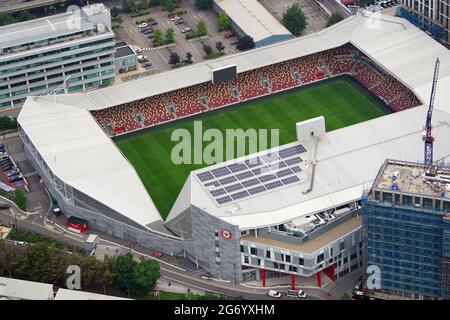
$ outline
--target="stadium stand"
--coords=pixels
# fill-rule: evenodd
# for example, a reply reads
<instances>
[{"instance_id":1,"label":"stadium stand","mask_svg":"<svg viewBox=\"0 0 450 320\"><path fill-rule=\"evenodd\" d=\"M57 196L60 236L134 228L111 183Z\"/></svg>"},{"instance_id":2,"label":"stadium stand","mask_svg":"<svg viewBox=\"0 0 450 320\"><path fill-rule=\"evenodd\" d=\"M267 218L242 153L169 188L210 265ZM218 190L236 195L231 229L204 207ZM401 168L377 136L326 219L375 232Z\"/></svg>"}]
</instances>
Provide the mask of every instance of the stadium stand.
<instances>
[{"instance_id":1,"label":"stadium stand","mask_svg":"<svg viewBox=\"0 0 450 320\"><path fill-rule=\"evenodd\" d=\"M351 44L346 45L317 53L238 74L235 79L220 83L207 82L125 104L98 111L93 111L92 114L100 125L111 135L129 132L156 125L179 118L185 117L208 111L279 91L288 89L325 78L347 74L352 76L369 90L388 104L395 112L418 106L422 103L411 91L394 77L386 72Z\"/></svg>"}]
</instances>

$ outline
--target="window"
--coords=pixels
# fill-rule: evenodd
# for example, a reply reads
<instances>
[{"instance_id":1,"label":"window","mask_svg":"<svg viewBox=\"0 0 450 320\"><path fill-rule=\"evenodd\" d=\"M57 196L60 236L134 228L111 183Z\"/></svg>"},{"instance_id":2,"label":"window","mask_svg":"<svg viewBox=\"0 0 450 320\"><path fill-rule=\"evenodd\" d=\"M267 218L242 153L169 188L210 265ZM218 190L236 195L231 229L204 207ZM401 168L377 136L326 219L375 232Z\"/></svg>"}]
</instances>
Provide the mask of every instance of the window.
<instances>
[{"instance_id":1,"label":"window","mask_svg":"<svg viewBox=\"0 0 450 320\"><path fill-rule=\"evenodd\" d=\"M244 246L242 245L240 245L240 252L243 253L244 253Z\"/></svg>"},{"instance_id":2,"label":"window","mask_svg":"<svg viewBox=\"0 0 450 320\"><path fill-rule=\"evenodd\" d=\"M285 262L286 262L290 263L291 261L291 256L289 255L285 255Z\"/></svg>"},{"instance_id":3,"label":"window","mask_svg":"<svg viewBox=\"0 0 450 320\"><path fill-rule=\"evenodd\" d=\"M271 252L272 251L268 250L266 252L266 257L267 259L271 259Z\"/></svg>"},{"instance_id":4,"label":"window","mask_svg":"<svg viewBox=\"0 0 450 320\"><path fill-rule=\"evenodd\" d=\"M297 267L293 266L290 265L289 267L289 271L293 272L297 272L298 268L297 270Z\"/></svg>"},{"instance_id":5,"label":"window","mask_svg":"<svg viewBox=\"0 0 450 320\"><path fill-rule=\"evenodd\" d=\"M346 256L343 261L344 265L345 264L348 262L348 258Z\"/></svg>"},{"instance_id":6,"label":"window","mask_svg":"<svg viewBox=\"0 0 450 320\"><path fill-rule=\"evenodd\" d=\"M340 251L343 251L345 247L345 243L342 241L340 244Z\"/></svg>"},{"instance_id":7,"label":"window","mask_svg":"<svg viewBox=\"0 0 450 320\"><path fill-rule=\"evenodd\" d=\"M299 258L299 265L303 266L304 264L304 259L303 258Z\"/></svg>"},{"instance_id":8,"label":"window","mask_svg":"<svg viewBox=\"0 0 450 320\"><path fill-rule=\"evenodd\" d=\"M251 255L257 255L257 249L252 247L250 249Z\"/></svg>"},{"instance_id":9,"label":"window","mask_svg":"<svg viewBox=\"0 0 450 320\"><path fill-rule=\"evenodd\" d=\"M324 259L324 254L323 253L318 256L317 257L317 263L319 263L323 261Z\"/></svg>"},{"instance_id":10,"label":"window","mask_svg":"<svg viewBox=\"0 0 450 320\"><path fill-rule=\"evenodd\" d=\"M249 264L249 257L248 256L244 256L244 264Z\"/></svg>"}]
</instances>

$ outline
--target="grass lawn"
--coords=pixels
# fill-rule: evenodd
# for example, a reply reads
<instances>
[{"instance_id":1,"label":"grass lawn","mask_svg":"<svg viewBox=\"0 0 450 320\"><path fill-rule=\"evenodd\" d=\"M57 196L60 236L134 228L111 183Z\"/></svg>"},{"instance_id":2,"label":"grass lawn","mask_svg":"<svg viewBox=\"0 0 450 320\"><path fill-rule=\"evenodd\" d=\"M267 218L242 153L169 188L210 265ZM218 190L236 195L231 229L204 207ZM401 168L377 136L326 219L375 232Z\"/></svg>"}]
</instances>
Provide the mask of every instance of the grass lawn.
<instances>
[{"instance_id":1,"label":"grass lawn","mask_svg":"<svg viewBox=\"0 0 450 320\"><path fill-rule=\"evenodd\" d=\"M223 132L227 129L279 129L280 145L296 141L295 123L322 115L325 119L327 132L384 115L392 111L352 79L348 77L340 77L256 100L206 113L146 130L136 134L118 138L116 142L118 146L133 165L138 173L163 218L167 216L189 174L192 170L207 166L206 164L200 165L175 165L171 160L172 148L179 142L171 141L172 131L178 128L185 128L193 134L193 120L201 120L203 129L216 128Z\"/></svg>"}]
</instances>

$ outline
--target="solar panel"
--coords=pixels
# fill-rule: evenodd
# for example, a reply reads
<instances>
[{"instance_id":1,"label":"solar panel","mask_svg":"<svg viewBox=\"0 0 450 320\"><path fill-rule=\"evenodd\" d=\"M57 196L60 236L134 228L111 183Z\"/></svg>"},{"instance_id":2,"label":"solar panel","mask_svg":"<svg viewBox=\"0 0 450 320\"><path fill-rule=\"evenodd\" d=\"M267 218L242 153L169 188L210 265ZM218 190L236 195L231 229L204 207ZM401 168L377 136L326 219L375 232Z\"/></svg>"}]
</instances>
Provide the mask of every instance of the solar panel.
<instances>
[{"instance_id":1,"label":"solar panel","mask_svg":"<svg viewBox=\"0 0 450 320\"><path fill-rule=\"evenodd\" d=\"M221 167L219 168L218 168L211 170L211 172L216 178L221 177L231 173L231 171L226 167Z\"/></svg>"},{"instance_id":2,"label":"solar panel","mask_svg":"<svg viewBox=\"0 0 450 320\"><path fill-rule=\"evenodd\" d=\"M276 176L271 174L267 175L264 175L259 177L259 179L262 183L272 180L276 179Z\"/></svg>"},{"instance_id":3,"label":"solar panel","mask_svg":"<svg viewBox=\"0 0 450 320\"><path fill-rule=\"evenodd\" d=\"M298 166L295 166L291 167L291 169L294 173L298 173L302 171L302 169Z\"/></svg>"},{"instance_id":4,"label":"solar panel","mask_svg":"<svg viewBox=\"0 0 450 320\"><path fill-rule=\"evenodd\" d=\"M237 193L231 194L232 199L235 200L244 198L248 196L250 194L246 191L242 191Z\"/></svg>"},{"instance_id":5,"label":"solar panel","mask_svg":"<svg viewBox=\"0 0 450 320\"><path fill-rule=\"evenodd\" d=\"M283 182L284 186L285 185L293 183L300 181L300 179L296 176L290 176L292 177L288 177L280 180Z\"/></svg>"},{"instance_id":6,"label":"solar panel","mask_svg":"<svg viewBox=\"0 0 450 320\"><path fill-rule=\"evenodd\" d=\"M277 172L276 171L276 176L279 177L284 177L288 175L292 174L292 170L288 168L286 169L281 170Z\"/></svg>"},{"instance_id":7,"label":"solar panel","mask_svg":"<svg viewBox=\"0 0 450 320\"><path fill-rule=\"evenodd\" d=\"M211 173L212 172L208 171L206 172L205 172L197 174L197 176L202 182L207 181L215 178L214 177Z\"/></svg>"},{"instance_id":8,"label":"solar panel","mask_svg":"<svg viewBox=\"0 0 450 320\"><path fill-rule=\"evenodd\" d=\"M239 190L245 188L239 183L229 186L225 187L225 189L227 192L231 192Z\"/></svg>"},{"instance_id":9,"label":"solar panel","mask_svg":"<svg viewBox=\"0 0 450 320\"><path fill-rule=\"evenodd\" d=\"M247 166L243 163L233 163L235 164L228 165L228 168L233 172L239 172L247 169Z\"/></svg>"},{"instance_id":10,"label":"solar panel","mask_svg":"<svg viewBox=\"0 0 450 320\"><path fill-rule=\"evenodd\" d=\"M236 174L236 177L240 180L242 180L253 176L253 173L251 171L247 171L245 172L241 172L243 173Z\"/></svg>"},{"instance_id":11,"label":"solar panel","mask_svg":"<svg viewBox=\"0 0 450 320\"><path fill-rule=\"evenodd\" d=\"M258 175L270 172L270 167L266 166L263 166L263 167L252 170L252 172L254 175Z\"/></svg>"},{"instance_id":12,"label":"solar panel","mask_svg":"<svg viewBox=\"0 0 450 320\"><path fill-rule=\"evenodd\" d=\"M219 180L220 184L224 185L227 184L234 182L237 180L236 177L232 176L228 176L230 177L223 178Z\"/></svg>"},{"instance_id":13,"label":"solar panel","mask_svg":"<svg viewBox=\"0 0 450 320\"><path fill-rule=\"evenodd\" d=\"M268 190L274 189L283 185L282 184L280 181L275 181L264 185Z\"/></svg>"},{"instance_id":14,"label":"solar panel","mask_svg":"<svg viewBox=\"0 0 450 320\"><path fill-rule=\"evenodd\" d=\"M243 181L241 184L246 187L254 186L255 185L259 184L259 180L255 178L254 179L246 180L248 181Z\"/></svg>"},{"instance_id":15,"label":"solar panel","mask_svg":"<svg viewBox=\"0 0 450 320\"><path fill-rule=\"evenodd\" d=\"M251 195L259 193L266 191L266 188L263 186L258 186L247 190Z\"/></svg>"},{"instance_id":16,"label":"solar panel","mask_svg":"<svg viewBox=\"0 0 450 320\"><path fill-rule=\"evenodd\" d=\"M215 197L226 194L226 191L223 189L218 189L210 191L211 195Z\"/></svg>"},{"instance_id":17,"label":"solar panel","mask_svg":"<svg viewBox=\"0 0 450 320\"><path fill-rule=\"evenodd\" d=\"M227 196L222 197L220 198L216 198L216 201L220 204L222 204L232 201L232 198L231 197L227 195Z\"/></svg>"},{"instance_id":18,"label":"solar panel","mask_svg":"<svg viewBox=\"0 0 450 320\"><path fill-rule=\"evenodd\" d=\"M290 166L291 165L299 163L303 162L302 161L301 157L296 157L289 159L285 160L286 164Z\"/></svg>"}]
</instances>

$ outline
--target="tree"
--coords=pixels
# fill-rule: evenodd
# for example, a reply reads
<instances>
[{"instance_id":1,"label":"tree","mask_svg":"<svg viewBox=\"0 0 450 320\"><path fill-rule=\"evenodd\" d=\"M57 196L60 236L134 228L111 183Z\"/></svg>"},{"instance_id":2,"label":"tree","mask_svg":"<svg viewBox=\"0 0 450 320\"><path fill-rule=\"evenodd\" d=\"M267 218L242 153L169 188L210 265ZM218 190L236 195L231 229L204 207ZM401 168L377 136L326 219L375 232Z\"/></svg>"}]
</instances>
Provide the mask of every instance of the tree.
<instances>
[{"instance_id":1,"label":"tree","mask_svg":"<svg viewBox=\"0 0 450 320\"><path fill-rule=\"evenodd\" d=\"M203 44L203 50L207 56L211 54L213 51L213 49L211 48L212 47L206 44Z\"/></svg>"},{"instance_id":2,"label":"tree","mask_svg":"<svg viewBox=\"0 0 450 320\"><path fill-rule=\"evenodd\" d=\"M196 0L195 3L196 7L203 10L206 9L212 8L212 0Z\"/></svg>"},{"instance_id":3,"label":"tree","mask_svg":"<svg viewBox=\"0 0 450 320\"><path fill-rule=\"evenodd\" d=\"M12 24L17 22L17 20L15 18L10 15L6 13L0 12L0 26L2 26Z\"/></svg>"},{"instance_id":4,"label":"tree","mask_svg":"<svg viewBox=\"0 0 450 320\"><path fill-rule=\"evenodd\" d=\"M119 8L118 8L114 6L114 7L111 8L110 12L112 17L117 17L120 12Z\"/></svg>"},{"instance_id":5,"label":"tree","mask_svg":"<svg viewBox=\"0 0 450 320\"><path fill-rule=\"evenodd\" d=\"M225 11L221 11L218 18L218 27L219 31L221 31L230 30L231 26L231 21L229 17Z\"/></svg>"},{"instance_id":6,"label":"tree","mask_svg":"<svg viewBox=\"0 0 450 320\"><path fill-rule=\"evenodd\" d=\"M35 16L28 11L24 10L19 13L18 17L17 17L19 21L26 21L31 20L36 18Z\"/></svg>"},{"instance_id":7,"label":"tree","mask_svg":"<svg viewBox=\"0 0 450 320\"><path fill-rule=\"evenodd\" d=\"M340 299L343 300L351 300L351 297L349 293L345 292L341 295Z\"/></svg>"},{"instance_id":8,"label":"tree","mask_svg":"<svg viewBox=\"0 0 450 320\"><path fill-rule=\"evenodd\" d=\"M149 259L144 259L142 256L139 263L135 266L133 274L133 279L134 283L133 290L137 295L146 295L149 291L154 289L157 281L160 277L160 270L159 265L156 261Z\"/></svg>"},{"instance_id":9,"label":"tree","mask_svg":"<svg viewBox=\"0 0 450 320\"><path fill-rule=\"evenodd\" d=\"M171 43L174 42L174 29L170 27L170 28L167 29L166 33L166 37L167 41Z\"/></svg>"},{"instance_id":10,"label":"tree","mask_svg":"<svg viewBox=\"0 0 450 320\"><path fill-rule=\"evenodd\" d=\"M207 35L207 28L206 24L204 20L200 20L198 24L197 25L197 32L199 36L203 36Z\"/></svg>"},{"instance_id":11,"label":"tree","mask_svg":"<svg viewBox=\"0 0 450 320\"><path fill-rule=\"evenodd\" d=\"M123 0L123 2L122 9L124 13L130 13L135 10L135 4L134 0Z\"/></svg>"},{"instance_id":12,"label":"tree","mask_svg":"<svg viewBox=\"0 0 450 320\"><path fill-rule=\"evenodd\" d=\"M344 19L343 15L339 12L333 12L329 18L328 17L327 23L327 27L328 27L341 21Z\"/></svg>"},{"instance_id":13,"label":"tree","mask_svg":"<svg viewBox=\"0 0 450 320\"><path fill-rule=\"evenodd\" d=\"M176 7L173 1L174 0L164 0L163 4L164 8L164 9L170 13L172 13L175 9Z\"/></svg>"},{"instance_id":14,"label":"tree","mask_svg":"<svg viewBox=\"0 0 450 320\"><path fill-rule=\"evenodd\" d=\"M248 50L254 48L255 48L255 44L253 38L248 35L246 35L244 36L239 38L239 41L236 48L242 51Z\"/></svg>"},{"instance_id":15,"label":"tree","mask_svg":"<svg viewBox=\"0 0 450 320\"><path fill-rule=\"evenodd\" d=\"M163 44L164 44L163 34L162 34L161 30L157 29L154 32L154 39L155 43L159 46Z\"/></svg>"},{"instance_id":16,"label":"tree","mask_svg":"<svg viewBox=\"0 0 450 320\"><path fill-rule=\"evenodd\" d=\"M133 259L133 255L129 252L127 254L121 255L117 257L116 263L117 283L119 287L124 290L130 290L134 285L134 270L138 263Z\"/></svg>"},{"instance_id":17,"label":"tree","mask_svg":"<svg viewBox=\"0 0 450 320\"><path fill-rule=\"evenodd\" d=\"M186 63L191 64L193 62L192 59L192 54L189 52L187 52L186 55Z\"/></svg>"},{"instance_id":18,"label":"tree","mask_svg":"<svg viewBox=\"0 0 450 320\"><path fill-rule=\"evenodd\" d=\"M298 36L302 33L306 26L306 19L301 9L297 3L294 3L291 7L290 6L284 14L283 12L283 16L282 23L290 32L296 36Z\"/></svg>"},{"instance_id":19,"label":"tree","mask_svg":"<svg viewBox=\"0 0 450 320\"><path fill-rule=\"evenodd\" d=\"M178 54L179 53L173 52L170 54L169 63L169 64L174 65L174 66L180 62L180 58Z\"/></svg>"},{"instance_id":20,"label":"tree","mask_svg":"<svg viewBox=\"0 0 450 320\"><path fill-rule=\"evenodd\" d=\"M217 41L215 45L216 48L219 53L222 54L225 49L225 47L221 41Z\"/></svg>"}]
</instances>

